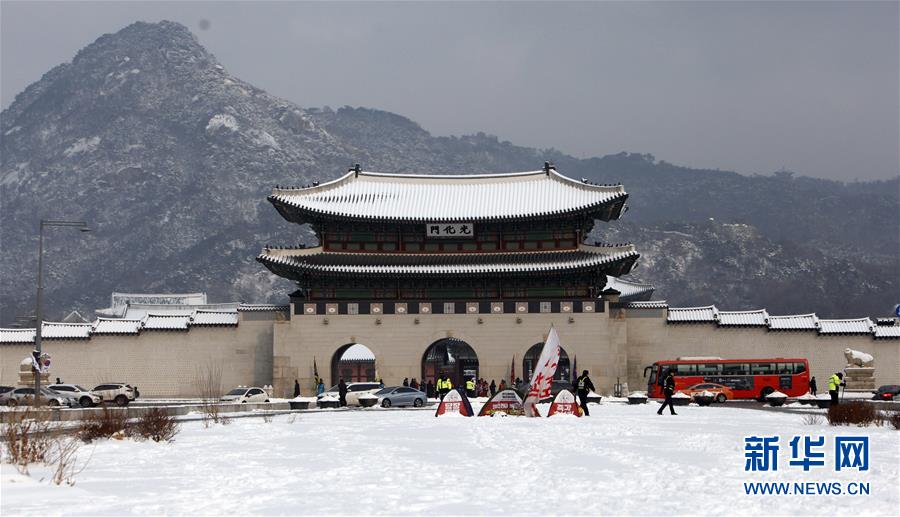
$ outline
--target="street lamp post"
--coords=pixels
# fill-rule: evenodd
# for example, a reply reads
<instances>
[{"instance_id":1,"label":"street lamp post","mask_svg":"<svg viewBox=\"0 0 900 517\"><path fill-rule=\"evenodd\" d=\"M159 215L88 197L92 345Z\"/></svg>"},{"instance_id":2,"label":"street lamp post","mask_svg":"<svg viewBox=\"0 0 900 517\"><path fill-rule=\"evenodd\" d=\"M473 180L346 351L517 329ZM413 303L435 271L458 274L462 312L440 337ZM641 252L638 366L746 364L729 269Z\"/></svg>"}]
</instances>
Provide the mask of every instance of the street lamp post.
<instances>
[{"instance_id":1,"label":"street lamp post","mask_svg":"<svg viewBox=\"0 0 900 517\"><path fill-rule=\"evenodd\" d=\"M34 392L33 403L35 407L40 406L41 381L40 360L42 349L42 327L43 317L42 313L43 281L42 271L43 267L43 232L45 227L70 227L79 229L82 232L90 232L86 222L82 221L48 220L41 219L39 231L39 245L37 286L36 305L36 321L35 350L38 369L35 373L34 384Z\"/></svg>"}]
</instances>

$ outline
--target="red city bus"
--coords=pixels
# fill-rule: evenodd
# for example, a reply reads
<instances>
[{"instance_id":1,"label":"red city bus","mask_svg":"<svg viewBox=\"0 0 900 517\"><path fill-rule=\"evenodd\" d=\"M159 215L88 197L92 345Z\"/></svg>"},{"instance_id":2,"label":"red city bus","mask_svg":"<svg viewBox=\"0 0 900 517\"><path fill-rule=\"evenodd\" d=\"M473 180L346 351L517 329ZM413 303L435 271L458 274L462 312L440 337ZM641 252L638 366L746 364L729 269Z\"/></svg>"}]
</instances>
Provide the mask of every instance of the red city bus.
<instances>
[{"instance_id":1,"label":"red city bus","mask_svg":"<svg viewBox=\"0 0 900 517\"><path fill-rule=\"evenodd\" d=\"M648 381L648 398L663 398L663 383L667 371L671 369L675 372L676 391L701 383L715 383L731 388L736 399L762 399L776 390L784 393L791 397L801 396L809 391L809 367L807 359L798 358L744 359L724 359L717 357L680 357L675 360L658 361L644 370L645 377L650 373Z\"/></svg>"}]
</instances>

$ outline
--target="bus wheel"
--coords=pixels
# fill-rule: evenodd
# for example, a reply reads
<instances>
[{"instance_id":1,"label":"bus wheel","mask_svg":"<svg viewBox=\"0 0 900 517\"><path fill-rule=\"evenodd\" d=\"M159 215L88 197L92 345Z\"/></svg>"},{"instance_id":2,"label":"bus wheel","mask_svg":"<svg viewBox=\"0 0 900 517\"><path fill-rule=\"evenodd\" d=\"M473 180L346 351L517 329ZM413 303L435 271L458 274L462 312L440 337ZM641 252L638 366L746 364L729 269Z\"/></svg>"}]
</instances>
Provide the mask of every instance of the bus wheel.
<instances>
[{"instance_id":1,"label":"bus wheel","mask_svg":"<svg viewBox=\"0 0 900 517\"><path fill-rule=\"evenodd\" d=\"M716 398L716 402L720 403L724 403L727 399L726 395L723 393L719 393Z\"/></svg>"},{"instance_id":2,"label":"bus wheel","mask_svg":"<svg viewBox=\"0 0 900 517\"><path fill-rule=\"evenodd\" d=\"M762 389L759 400L761 402L765 402L766 398L772 393L776 390L770 387L766 387Z\"/></svg>"}]
</instances>

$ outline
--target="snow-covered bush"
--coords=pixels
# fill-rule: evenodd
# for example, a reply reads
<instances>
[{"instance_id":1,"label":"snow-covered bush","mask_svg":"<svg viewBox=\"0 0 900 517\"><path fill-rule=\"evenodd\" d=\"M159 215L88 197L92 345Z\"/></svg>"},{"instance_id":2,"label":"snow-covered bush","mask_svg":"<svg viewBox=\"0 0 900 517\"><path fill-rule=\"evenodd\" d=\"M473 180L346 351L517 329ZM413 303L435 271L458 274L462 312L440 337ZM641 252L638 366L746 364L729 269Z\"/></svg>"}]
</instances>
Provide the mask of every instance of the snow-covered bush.
<instances>
[{"instance_id":1,"label":"snow-covered bush","mask_svg":"<svg viewBox=\"0 0 900 517\"><path fill-rule=\"evenodd\" d=\"M52 443L49 432L50 426L47 412L34 412L27 409L23 411L16 411L12 417L12 422L6 424L3 433L5 451L4 460L14 465L21 474L28 474L28 466L33 463L43 463L47 460L47 456Z\"/></svg>"},{"instance_id":2,"label":"snow-covered bush","mask_svg":"<svg viewBox=\"0 0 900 517\"><path fill-rule=\"evenodd\" d=\"M848 402L848 403L830 406L827 413L827 418L830 425L834 426L855 424L859 426L866 426L879 421L879 415L874 405L866 402L858 401Z\"/></svg>"},{"instance_id":3,"label":"snow-covered bush","mask_svg":"<svg viewBox=\"0 0 900 517\"><path fill-rule=\"evenodd\" d=\"M128 426L127 415L127 410L123 408L118 408L112 409L105 406L102 411L98 413L92 414L82 421L78 431L78 435L83 441L88 443L101 438L110 438L118 433L120 434L125 432Z\"/></svg>"}]
</instances>

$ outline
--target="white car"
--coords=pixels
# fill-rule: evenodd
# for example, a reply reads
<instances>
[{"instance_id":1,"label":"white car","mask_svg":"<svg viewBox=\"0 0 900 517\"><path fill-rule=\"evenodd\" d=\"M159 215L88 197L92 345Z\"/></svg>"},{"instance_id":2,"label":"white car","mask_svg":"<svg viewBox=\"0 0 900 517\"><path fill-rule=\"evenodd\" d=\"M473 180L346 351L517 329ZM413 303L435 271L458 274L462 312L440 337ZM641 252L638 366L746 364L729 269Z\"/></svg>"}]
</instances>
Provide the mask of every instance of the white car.
<instances>
[{"instance_id":1,"label":"white car","mask_svg":"<svg viewBox=\"0 0 900 517\"><path fill-rule=\"evenodd\" d=\"M359 397L366 393L373 393L382 389L381 384L376 382L359 382L357 383L348 383L347 387L346 402L348 406L359 406ZM317 394L317 399L332 395L336 398L339 396L339 389L337 385L335 385L327 391L318 395Z\"/></svg>"},{"instance_id":2,"label":"white car","mask_svg":"<svg viewBox=\"0 0 900 517\"><path fill-rule=\"evenodd\" d=\"M107 402L114 402L118 407L126 406L132 401L139 397L137 389L128 384L122 383L107 383L96 386L91 391L100 396Z\"/></svg>"},{"instance_id":3,"label":"white car","mask_svg":"<svg viewBox=\"0 0 900 517\"><path fill-rule=\"evenodd\" d=\"M79 405L78 400L68 394L59 393L45 387L41 387L41 393L42 403L50 407L59 407L64 406L71 407L75 407ZM7 406L30 405L33 403L34 388L30 387L25 387L16 389L3 395L3 400Z\"/></svg>"},{"instance_id":4,"label":"white car","mask_svg":"<svg viewBox=\"0 0 900 517\"><path fill-rule=\"evenodd\" d=\"M240 387L232 390L222 397L221 397L220 401L226 403L248 403L269 402L268 394L263 389L256 387Z\"/></svg>"},{"instance_id":5,"label":"white car","mask_svg":"<svg viewBox=\"0 0 900 517\"><path fill-rule=\"evenodd\" d=\"M103 397L78 385L72 384L56 384L48 386L50 389L62 394L74 397L78 400L80 405L85 408L99 405L103 401Z\"/></svg>"}]
</instances>

